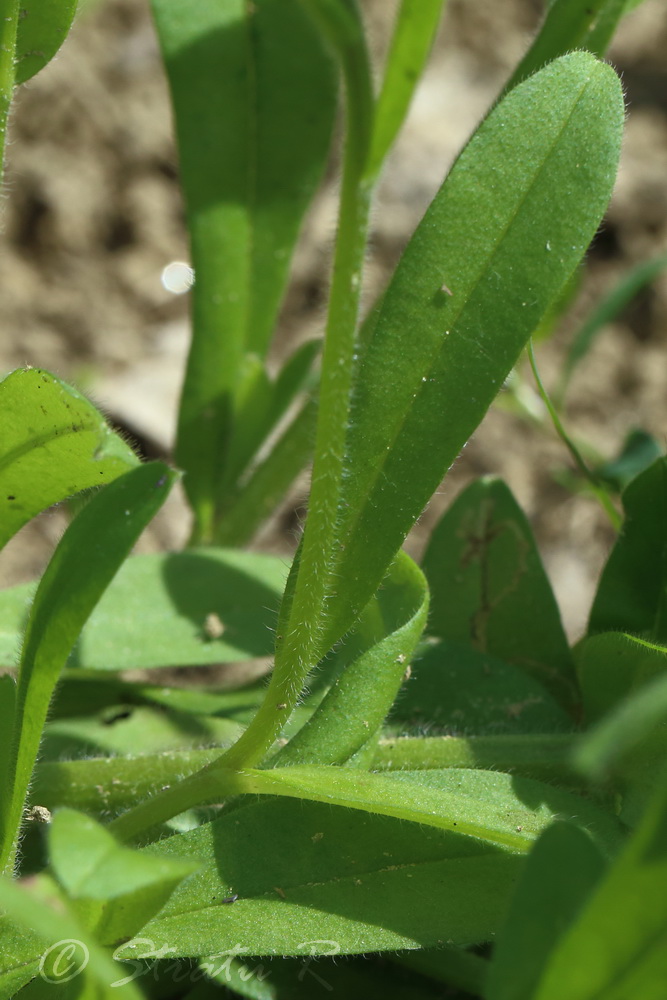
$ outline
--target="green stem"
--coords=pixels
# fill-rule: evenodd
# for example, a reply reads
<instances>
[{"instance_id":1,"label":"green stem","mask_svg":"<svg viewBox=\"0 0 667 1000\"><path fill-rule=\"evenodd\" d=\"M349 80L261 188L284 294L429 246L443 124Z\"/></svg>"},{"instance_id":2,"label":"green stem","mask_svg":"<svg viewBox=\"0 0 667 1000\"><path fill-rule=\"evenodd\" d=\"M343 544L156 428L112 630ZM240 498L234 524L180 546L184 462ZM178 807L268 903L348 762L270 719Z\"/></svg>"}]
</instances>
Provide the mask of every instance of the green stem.
<instances>
[{"instance_id":1,"label":"green stem","mask_svg":"<svg viewBox=\"0 0 667 1000\"><path fill-rule=\"evenodd\" d=\"M20 4L19 0L3 0L0 4L0 180L4 164L4 154L9 113L15 82L15 66L17 35Z\"/></svg>"},{"instance_id":2,"label":"green stem","mask_svg":"<svg viewBox=\"0 0 667 1000\"><path fill-rule=\"evenodd\" d=\"M370 186L362 181L368 149L372 116L372 98L368 60L360 24L344 19L343 32L334 12L343 10L339 5L307 3L308 7L339 50L345 83L347 126L337 240L322 365L314 463L308 516L299 559L298 573L289 600L283 635L277 635L275 668L262 706L241 739L219 761L220 768L237 768L258 762L277 738L298 700L306 678L326 650L321 649L322 625L332 584L336 550L335 532L343 470L345 439L347 431L359 304L371 192Z\"/></svg>"},{"instance_id":3,"label":"green stem","mask_svg":"<svg viewBox=\"0 0 667 1000\"><path fill-rule=\"evenodd\" d=\"M527 349L530 364L538 389L548 411L554 427L557 433L570 453L577 467L590 486L592 491L607 515L614 529L618 532L621 526L622 520L609 495L599 482L592 470L588 467L576 445L566 431L558 413L549 396L539 374L534 353L532 341L529 341Z\"/></svg>"}]
</instances>

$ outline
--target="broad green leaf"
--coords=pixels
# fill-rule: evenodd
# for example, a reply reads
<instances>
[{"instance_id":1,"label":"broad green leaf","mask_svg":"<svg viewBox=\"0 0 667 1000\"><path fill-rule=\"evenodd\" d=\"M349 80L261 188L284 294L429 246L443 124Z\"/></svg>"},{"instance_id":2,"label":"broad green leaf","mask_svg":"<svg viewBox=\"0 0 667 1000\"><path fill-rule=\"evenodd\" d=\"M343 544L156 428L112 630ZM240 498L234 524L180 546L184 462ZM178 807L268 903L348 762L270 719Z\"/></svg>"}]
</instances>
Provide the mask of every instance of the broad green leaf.
<instances>
[{"instance_id":1,"label":"broad green leaf","mask_svg":"<svg viewBox=\"0 0 667 1000\"><path fill-rule=\"evenodd\" d=\"M107 830L90 817L70 809L62 809L55 814L49 830L49 858L53 873L69 898L81 904L74 907L100 942L110 945L119 940L133 936L161 909L177 885L197 869L195 861L152 856L121 846Z\"/></svg>"},{"instance_id":2,"label":"broad green leaf","mask_svg":"<svg viewBox=\"0 0 667 1000\"><path fill-rule=\"evenodd\" d=\"M426 622L428 610L428 589L422 572L405 553L400 552L376 597L366 608L355 630L342 649L342 657L348 661L309 720L274 759L274 764L342 764L358 751L381 726L394 701Z\"/></svg>"},{"instance_id":3,"label":"broad green leaf","mask_svg":"<svg viewBox=\"0 0 667 1000\"><path fill-rule=\"evenodd\" d=\"M193 290L193 338L180 411L177 458L188 474L184 483L198 519L200 533L210 533L219 484L225 480L225 454L237 407L236 393L246 353L264 356L280 304L299 224L325 164L336 101L335 76L331 62L299 0L257 0L251 5L242 0L187 0L176 5L169 0L153 0L153 9L171 89L196 280Z\"/></svg>"},{"instance_id":4,"label":"broad green leaf","mask_svg":"<svg viewBox=\"0 0 667 1000\"><path fill-rule=\"evenodd\" d=\"M588 625L589 634L614 631L634 633L657 642L667 641L667 625L664 621L663 603L666 574L665 561L667 557L667 458L657 461L631 482L622 495L625 518L621 533L604 567L592 607Z\"/></svg>"},{"instance_id":5,"label":"broad green leaf","mask_svg":"<svg viewBox=\"0 0 667 1000\"><path fill-rule=\"evenodd\" d=\"M579 917L566 931L553 954L537 989L530 997L535 1000L624 1000L638 998L642 1000L663 1000L667 977L667 781L662 780L641 825L586 905Z\"/></svg>"},{"instance_id":6,"label":"broad green leaf","mask_svg":"<svg viewBox=\"0 0 667 1000\"><path fill-rule=\"evenodd\" d=\"M419 951L406 952L393 959L396 963L423 974L474 996L482 996L489 962L473 951L449 946L440 946L435 949L423 949Z\"/></svg>"},{"instance_id":7,"label":"broad green leaf","mask_svg":"<svg viewBox=\"0 0 667 1000\"><path fill-rule=\"evenodd\" d=\"M423 559L423 565L432 595L429 630L433 635L463 643L519 667L542 684L560 701L570 707L576 699L576 686L573 662L554 595L540 559L529 523L505 483L496 478L486 477L471 484L456 500L436 526Z\"/></svg>"},{"instance_id":8,"label":"broad green leaf","mask_svg":"<svg viewBox=\"0 0 667 1000\"><path fill-rule=\"evenodd\" d=\"M80 393L48 372L29 368L15 371L0 382L0 418L2 429L0 449L0 501L2 508L1 547L26 523L39 512L56 503L83 490L107 483L137 464L138 460L129 447L109 427L100 412Z\"/></svg>"},{"instance_id":9,"label":"broad green leaf","mask_svg":"<svg viewBox=\"0 0 667 1000\"><path fill-rule=\"evenodd\" d=\"M623 699L657 675L667 671L667 649L619 632L611 632L586 637L577 647L577 667L586 717L589 722L595 722L622 703Z\"/></svg>"},{"instance_id":10,"label":"broad green leaf","mask_svg":"<svg viewBox=\"0 0 667 1000\"><path fill-rule=\"evenodd\" d=\"M405 117L416 86L421 76L439 23L445 0L402 0L397 16L396 23L387 59L382 87L377 100L369 160L366 170L368 177L376 177Z\"/></svg>"},{"instance_id":11,"label":"broad green leaf","mask_svg":"<svg viewBox=\"0 0 667 1000\"><path fill-rule=\"evenodd\" d=\"M50 877L41 875L21 885L0 876L0 907L12 923L0 939L4 945L0 959L0 986L12 982L11 975L16 975L20 967L26 965L39 976L19 995L36 1000L52 996L62 996L72 1000L111 1000L115 997L124 1000L142 1000L142 996L133 982L121 983L127 975L127 967L114 962L89 933L70 909L60 890ZM13 941L13 952L5 949Z\"/></svg>"},{"instance_id":12,"label":"broad green leaf","mask_svg":"<svg viewBox=\"0 0 667 1000\"><path fill-rule=\"evenodd\" d=\"M326 626L322 634L322 653L344 634L376 590L402 540L493 399L532 330L568 280L595 231L607 203L615 175L623 116L622 93L614 71L582 52L558 60L510 92L485 120L459 158L411 241L383 299L370 342L359 363L345 457L339 518L336 524L335 559L330 568L333 594L326 603Z\"/></svg>"},{"instance_id":13,"label":"broad green leaf","mask_svg":"<svg viewBox=\"0 0 667 1000\"><path fill-rule=\"evenodd\" d=\"M51 697L65 662L87 618L141 532L163 503L177 476L160 462L137 467L94 495L68 527L41 580L30 612L19 667L15 729L15 749L10 766L11 800L2 813L2 866L11 865L14 841L20 823L26 792L36 757Z\"/></svg>"},{"instance_id":14,"label":"broad green leaf","mask_svg":"<svg viewBox=\"0 0 667 1000\"><path fill-rule=\"evenodd\" d=\"M136 556L125 562L89 619L70 658L70 665L87 669L111 670L224 663L270 655L273 643L272 632L288 568L283 558L207 547L184 552ZM0 592L0 655L5 663L13 663L23 619L33 594L32 584ZM138 606L142 608L141 616L135 612Z\"/></svg>"},{"instance_id":15,"label":"broad green leaf","mask_svg":"<svg viewBox=\"0 0 667 1000\"><path fill-rule=\"evenodd\" d=\"M473 733L478 735L559 732L571 730L573 722L546 688L522 670L497 658L457 642L442 641L426 648L414 663L411 677L391 713L391 724L419 730L427 729L454 734Z\"/></svg>"},{"instance_id":16,"label":"broad green leaf","mask_svg":"<svg viewBox=\"0 0 667 1000\"><path fill-rule=\"evenodd\" d=\"M532 1000L543 969L557 941L576 917L605 871L605 863L598 850L581 831L565 823L557 822L542 834L528 859L512 902L507 921L498 937L484 995L485 1000Z\"/></svg>"},{"instance_id":17,"label":"broad green leaf","mask_svg":"<svg viewBox=\"0 0 667 1000\"><path fill-rule=\"evenodd\" d=\"M341 954L433 945L449 938L462 944L488 939L497 927L523 859L458 835L324 804L270 799L224 815L209 825L155 844L146 852L162 857L195 857L203 868L177 889L159 915L144 928L139 937L152 941L155 952L167 941L185 955L218 955L221 964L229 951L244 955L302 955L331 953L333 941ZM149 951L140 940L122 948L122 957L133 958ZM234 904L224 901L238 895Z\"/></svg>"},{"instance_id":18,"label":"broad green leaf","mask_svg":"<svg viewBox=\"0 0 667 1000\"><path fill-rule=\"evenodd\" d=\"M15 82L20 85L41 70L54 56L67 36L77 9L77 0L21 0L17 37Z\"/></svg>"}]
</instances>

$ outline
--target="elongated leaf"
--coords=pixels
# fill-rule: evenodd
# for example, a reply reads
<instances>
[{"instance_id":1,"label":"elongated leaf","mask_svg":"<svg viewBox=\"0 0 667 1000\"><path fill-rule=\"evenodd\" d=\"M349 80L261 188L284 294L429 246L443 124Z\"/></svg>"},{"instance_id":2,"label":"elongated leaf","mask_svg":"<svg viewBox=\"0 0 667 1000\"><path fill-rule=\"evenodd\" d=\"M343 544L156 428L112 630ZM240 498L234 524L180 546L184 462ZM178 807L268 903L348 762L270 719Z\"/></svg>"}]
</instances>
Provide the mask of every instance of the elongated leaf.
<instances>
[{"instance_id":1,"label":"elongated leaf","mask_svg":"<svg viewBox=\"0 0 667 1000\"><path fill-rule=\"evenodd\" d=\"M483 771L448 769L443 771L387 772L381 774L363 773L347 768L295 767L245 772L244 783L246 791L300 797L408 820L461 833L515 852L527 852L536 836L550 823L555 812L574 811L578 822L594 835L605 851L613 850L619 842L619 829L613 818L579 797L529 779Z\"/></svg>"},{"instance_id":2,"label":"elongated leaf","mask_svg":"<svg viewBox=\"0 0 667 1000\"><path fill-rule=\"evenodd\" d=\"M428 611L428 591L423 574L407 555L401 551L375 600L367 607L357 629L342 651L348 662L307 723L276 757L274 762L283 766L287 763L332 764L344 763L372 737L382 724L393 703L425 624Z\"/></svg>"},{"instance_id":3,"label":"elongated leaf","mask_svg":"<svg viewBox=\"0 0 667 1000\"><path fill-rule=\"evenodd\" d=\"M299 223L324 166L335 107L335 76L328 56L299 0L222 0L216 2L153 0L153 8L172 93L196 282L193 291L193 339L180 412L177 459L188 474L184 482L203 532L209 532L219 482L225 479L225 452L236 409L236 394L246 353L264 356L281 299Z\"/></svg>"},{"instance_id":4,"label":"elongated leaf","mask_svg":"<svg viewBox=\"0 0 667 1000\"><path fill-rule=\"evenodd\" d=\"M2 429L0 449L0 502L2 506L2 524L0 528L0 547L38 512L85 489L107 483L138 463L131 449L110 429L97 409L73 388L49 373L38 369L20 369L6 377L0 384L0 418Z\"/></svg>"},{"instance_id":5,"label":"elongated leaf","mask_svg":"<svg viewBox=\"0 0 667 1000\"><path fill-rule=\"evenodd\" d=\"M67 36L76 12L77 0L21 0L21 13L18 28L16 58L16 84L22 83L29 79L45 66L54 56Z\"/></svg>"},{"instance_id":6,"label":"elongated leaf","mask_svg":"<svg viewBox=\"0 0 667 1000\"><path fill-rule=\"evenodd\" d=\"M667 539L667 459L660 459L629 484L623 495L625 518L622 530L603 570L592 607L588 625L589 634L614 631L635 633L660 643L667 641L667 626L662 609L666 575Z\"/></svg>"},{"instance_id":7,"label":"elongated leaf","mask_svg":"<svg viewBox=\"0 0 667 1000\"><path fill-rule=\"evenodd\" d=\"M2 866L11 863L14 840L20 822L25 796L37 753L44 723L53 691L69 653L92 609L143 529L163 503L177 475L159 462L132 470L94 496L69 526L43 576L30 613L20 662L15 721L15 752L10 767L11 802L2 815Z\"/></svg>"},{"instance_id":8,"label":"elongated leaf","mask_svg":"<svg viewBox=\"0 0 667 1000\"><path fill-rule=\"evenodd\" d=\"M154 554L132 557L121 568L87 623L69 661L72 666L98 670L116 670L231 662L269 655L272 648L272 631L288 567L282 558L222 549L209 548L178 553ZM32 584L0 593L0 656L5 664L14 662L23 620L34 591ZM135 612L140 604L141 616Z\"/></svg>"},{"instance_id":9,"label":"elongated leaf","mask_svg":"<svg viewBox=\"0 0 667 1000\"><path fill-rule=\"evenodd\" d=\"M454 734L473 733L478 735L559 732L567 731L573 727L572 720L543 685L515 666L456 642L443 641L426 649L414 664L413 674L391 713L391 723L406 727Z\"/></svg>"},{"instance_id":10,"label":"elongated leaf","mask_svg":"<svg viewBox=\"0 0 667 1000\"><path fill-rule=\"evenodd\" d=\"M346 631L375 591L396 550L458 452L487 409L526 340L577 265L608 202L616 168L623 112L620 84L611 70L583 52L561 58L513 90L484 122L458 160L416 232L383 299L370 344L362 357L356 381L344 469L339 520L336 525L337 561L331 569L332 580L346 582L327 603L323 652Z\"/></svg>"},{"instance_id":11,"label":"elongated leaf","mask_svg":"<svg viewBox=\"0 0 667 1000\"><path fill-rule=\"evenodd\" d=\"M488 477L475 482L460 495L435 528L422 562L432 595L429 631L434 635L462 643L469 643L475 648L521 668L547 688L564 704L571 706L576 699L574 666L553 593L539 556L530 526L507 486L499 479Z\"/></svg>"},{"instance_id":12,"label":"elongated leaf","mask_svg":"<svg viewBox=\"0 0 667 1000\"><path fill-rule=\"evenodd\" d=\"M667 784L663 778L641 826L600 885L576 922L567 930L549 963L534 996L535 1000L599 1000L624 1000L631 997L646 1000L662 1000L667 974Z\"/></svg>"},{"instance_id":13,"label":"elongated leaf","mask_svg":"<svg viewBox=\"0 0 667 1000\"><path fill-rule=\"evenodd\" d=\"M145 927L140 937L153 942L155 952L167 941L185 955L218 955L221 964L227 952L300 955L332 953L332 941L340 954L424 946L448 938L463 943L487 939L496 927L523 859L479 845L470 839L435 829L418 835L418 826L316 803L272 800L249 805L199 829L153 845L148 852L157 856L196 857L202 864L201 870L175 892L159 916ZM130 958L151 952L141 940L123 947L121 955ZM234 894L239 897L232 905L224 901Z\"/></svg>"},{"instance_id":14,"label":"elongated leaf","mask_svg":"<svg viewBox=\"0 0 667 1000\"><path fill-rule=\"evenodd\" d=\"M405 117L416 86L422 74L441 15L445 0L403 0L400 6L389 52L381 91L377 102L371 147L367 169L368 176L373 177L377 175Z\"/></svg>"},{"instance_id":15,"label":"elongated leaf","mask_svg":"<svg viewBox=\"0 0 667 1000\"><path fill-rule=\"evenodd\" d=\"M605 871L605 862L590 840L579 830L564 823L556 823L542 834L528 859L512 902L508 918L497 942L484 996L486 1000L531 1000L551 951L567 927L576 917Z\"/></svg>"},{"instance_id":16,"label":"elongated leaf","mask_svg":"<svg viewBox=\"0 0 667 1000\"><path fill-rule=\"evenodd\" d=\"M119 845L110 833L90 817L69 808L56 812L49 831L49 858L55 876L70 898L85 903L79 909L83 913L87 924L101 943L109 944L134 935L161 909L177 885L198 867L194 861L151 856Z\"/></svg>"}]
</instances>

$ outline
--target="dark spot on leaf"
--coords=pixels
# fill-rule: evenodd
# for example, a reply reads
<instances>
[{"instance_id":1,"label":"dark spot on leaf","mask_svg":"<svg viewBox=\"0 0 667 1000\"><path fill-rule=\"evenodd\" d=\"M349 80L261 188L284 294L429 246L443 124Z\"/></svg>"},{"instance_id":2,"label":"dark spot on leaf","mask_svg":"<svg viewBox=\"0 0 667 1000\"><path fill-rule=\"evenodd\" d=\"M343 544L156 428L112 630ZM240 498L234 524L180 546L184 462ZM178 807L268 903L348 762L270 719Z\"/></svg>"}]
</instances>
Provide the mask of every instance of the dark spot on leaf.
<instances>
[{"instance_id":1,"label":"dark spot on leaf","mask_svg":"<svg viewBox=\"0 0 667 1000\"><path fill-rule=\"evenodd\" d=\"M8 501L13 501L17 498L13 495L10 495L6 497Z\"/></svg>"}]
</instances>

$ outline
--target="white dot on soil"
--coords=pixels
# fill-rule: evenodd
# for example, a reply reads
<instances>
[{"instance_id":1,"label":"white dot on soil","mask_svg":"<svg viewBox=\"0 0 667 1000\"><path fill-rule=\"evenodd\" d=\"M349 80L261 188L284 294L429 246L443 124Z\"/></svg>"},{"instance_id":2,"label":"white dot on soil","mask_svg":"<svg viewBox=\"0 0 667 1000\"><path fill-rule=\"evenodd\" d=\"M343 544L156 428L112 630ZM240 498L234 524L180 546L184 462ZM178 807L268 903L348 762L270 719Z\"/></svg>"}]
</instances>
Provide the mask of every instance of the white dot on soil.
<instances>
[{"instance_id":1,"label":"white dot on soil","mask_svg":"<svg viewBox=\"0 0 667 1000\"><path fill-rule=\"evenodd\" d=\"M179 295L183 294L191 288L194 282L194 271L187 263L179 261L173 261L164 268L161 275L161 281L164 288L168 291L174 294Z\"/></svg>"}]
</instances>

